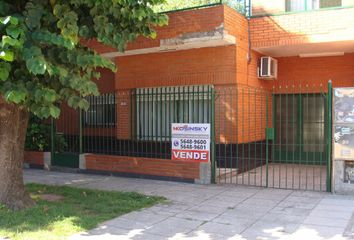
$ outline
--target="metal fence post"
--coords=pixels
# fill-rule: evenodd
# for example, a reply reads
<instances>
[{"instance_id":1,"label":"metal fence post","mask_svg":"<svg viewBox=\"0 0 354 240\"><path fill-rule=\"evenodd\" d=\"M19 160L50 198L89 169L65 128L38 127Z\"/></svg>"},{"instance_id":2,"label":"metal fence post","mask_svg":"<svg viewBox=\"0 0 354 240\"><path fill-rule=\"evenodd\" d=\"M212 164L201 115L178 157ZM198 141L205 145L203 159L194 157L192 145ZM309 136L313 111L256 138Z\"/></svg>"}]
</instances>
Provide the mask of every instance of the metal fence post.
<instances>
[{"instance_id":1,"label":"metal fence post","mask_svg":"<svg viewBox=\"0 0 354 240\"><path fill-rule=\"evenodd\" d=\"M82 154L83 152L83 127L82 129L83 122L82 115L82 111L83 110L79 109L79 154Z\"/></svg>"},{"instance_id":2,"label":"metal fence post","mask_svg":"<svg viewBox=\"0 0 354 240\"><path fill-rule=\"evenodd\" d=\"M215 135L215 91L212 87L211 92L211 172L211 181L212 183L216 183L215 179L216 165L216 159L215 144L215 140L216 136Z\"/></svg>"},{"instance_id":3,"label":"metal fence post","mask_svg":"<svg viewBox=\"0 0 354 240\"><path fill-rule=\"evenodd\" d=\"M327 135L327 173L326 190L327 192L331 192L331 186L332 178L331 174L332 164L332 94L333 90L332 86L332 82L333 81L329 80L328 85L327 104L327 112L328 110L327 117L328 117L327 122L328 120L327 130L328 134Z\"/></svg>"},{"instance_id":4,"label":"metal fence post","mask_svg":"<svg viewBox=\"0 0 354 240\"><path fill-rule=\"evenodd\" d=\"M55 123L53 118L51 118L51 151L50 149L51 153L51 159L52 163L54 161L55 147Z\"/></svg>"},{"instance_id":5,"label":"metal fence post","mask_svg":"<svg viewBox=\"0 0 354 240\"><path fill-rule=\"evenodd\" d=\"M268 187L268 180L269 174L268 176L269 164L268 166L269 160L269 145L268 134L266 131L266 187ZM269 108L268 104L269 102L268 97L268 93L266 93L266 129L267 131L269 122L268 118Z\"/></svg>"}]
</instances>

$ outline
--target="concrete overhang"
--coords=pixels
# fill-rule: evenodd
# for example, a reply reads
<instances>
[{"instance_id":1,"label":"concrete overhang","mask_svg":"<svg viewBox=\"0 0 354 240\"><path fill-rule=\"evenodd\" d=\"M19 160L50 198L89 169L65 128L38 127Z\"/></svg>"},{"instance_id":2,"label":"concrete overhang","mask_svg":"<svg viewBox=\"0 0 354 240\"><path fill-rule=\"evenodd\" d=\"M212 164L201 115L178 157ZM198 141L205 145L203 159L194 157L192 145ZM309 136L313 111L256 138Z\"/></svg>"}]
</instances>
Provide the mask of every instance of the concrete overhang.
<instances>
[{"instance_id":1,"label":"concrete overhang","mask_svg":"<svg viewBox=\"0 0 354 240\"><path fill-rule=\"evenodd\" d=\"M313 56L323 54L328 53L330 56L330 53L354 53L354 39L349 41L330 42L314 43L308 43L292 45L275 46L255 48L253 49L262 54L267 55L274 57L287 57L292 56L309 55L313 54Z\"/></svg>"},{"instance_id":2,"label":"concrete overhang","mask_svg":"<svg viewBox=\"0 0 354 240\"><path fill-rule=\"evenodd\" d=\"M164 52L177 51L192 49L200 48L225 46L232 45L236 45L236 40L235 36L229 35L222 25L221 26L212 31L204 32L198 32L188 33L182 34L175 38L165 39L161 39L158 47L144 48L140 49L128 50L123 53L119 52L113 52L103 53L102 56L109 58L113 58L122 56L126 56L144 54Z\"/></svg>"}]
</instances>

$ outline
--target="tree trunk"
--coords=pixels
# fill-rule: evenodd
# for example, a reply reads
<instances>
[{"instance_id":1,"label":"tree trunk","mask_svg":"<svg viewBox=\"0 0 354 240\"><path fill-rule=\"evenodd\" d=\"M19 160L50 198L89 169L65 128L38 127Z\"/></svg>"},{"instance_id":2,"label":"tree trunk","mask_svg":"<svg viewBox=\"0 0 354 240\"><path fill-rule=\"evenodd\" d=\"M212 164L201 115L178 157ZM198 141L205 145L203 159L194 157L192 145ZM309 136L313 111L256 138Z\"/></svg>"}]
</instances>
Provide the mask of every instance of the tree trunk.
<instances>
[{"instance_id":1,"label":"tree trunk","mask_svg":"<svg viewBox=\"0 0 354 240\"><path fill-rule=\"evenodd\" d=\"M34 202L26 191L24 186L23 179L24 146L29 115L28 111L18 105L5 102L5 101L0 94L0 203L13 210L19 210L33 205Z\"/></svg>"}]
</instances>

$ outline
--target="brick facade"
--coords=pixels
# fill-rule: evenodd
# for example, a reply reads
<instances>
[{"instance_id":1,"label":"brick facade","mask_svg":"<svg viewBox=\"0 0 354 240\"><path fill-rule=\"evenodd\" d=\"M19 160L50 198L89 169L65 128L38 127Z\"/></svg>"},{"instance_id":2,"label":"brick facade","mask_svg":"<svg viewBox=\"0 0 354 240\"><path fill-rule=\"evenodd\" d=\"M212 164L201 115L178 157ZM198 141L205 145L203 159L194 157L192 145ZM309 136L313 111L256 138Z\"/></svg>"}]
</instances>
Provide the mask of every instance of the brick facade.
<instances>
[{"instance_id":1,"label":"brick facade","mask_svg":"<svg viewBox=\"0 0 354 240\"><path fill-rule=\"evenodd\" d=\"M29 166L42 167L44 166L44 152L30 151L25 151L24 156L24 162L25 164L29 164Z\"/></svg>"},{"instance_id":2,"label":"brick facade","mask_svg":"<svg viewBox=\"0 0 354 240\"><path fill-rule=\"evenodd\" d=\"M265 141L265 129L272 126L272 92L286 92L293 93L299 91L297 87L310 85L308 92L326 92L328 79L332 79L334 87L354 86L354 53L346 53L342 56L332 57L302 58L298 56L278 57L278 80L260 80L257 76L258 60L263 55L261 49L294 46L301 48L304 44L324 44L354 39L354 8L316 11L305 13L277 15L251 18L249 21L234 10L224 5L202 9L169 13L170 22L168 26L157 29L158 36L155 40L140 38L129 45L127 51L159 47L164 40L175 38L183 34L213 31L220 26L224 32L236 38L236 43L223 46L193 48L193 49L120 56L114 59L119 69L114 76L106 72L102 75L102 79L98 82L101 92L115 91L117 95L117 127L114 134L118 139L131 140L134 133L135 105L130 91L137 88L195 85L213 85L216 93L215 116L216 144L237 144ZM88 155L86 159L87 170L104 171L190 179L199 179L199 163L145 158L93 155ZM285 8L284 1L273 1L269 6L267 1L257 0L254 4L254 13L269 14ZM101 53L107 53L117 51L101 45L93 40L85 43ZM101 130L102 135L108 134Z\"/></svg>"},{"instance_id":3,"label":"brick facade","mask_svg":"<svg viewBox=\"0 0 354 240\"><path fill-rule=\"evenodd\" d=\"M252 46L255 48L259 48L273 46L285 46L312 43L322 43L338 41L346 41L354 39L354 8L343 8L345 9L327 10L304 12L293 14L287 14L271 16L258 17L252 18L251 23Z\"/></svg>"},{"instance_id":4,"label":"brick facade","mask_svg":"<svg viewBox=\"0 0 354 240\"><path fill-rule=\"evenodd\" d=\"M95 155L88 154L86 157L86 170L96 171L111 172L134 174L152 176L157 176L174 178L184 180L188 180L193 181L200 178L200 162L190 162L167 160L144 158L127 157L117 156Z\"/></svg>"}]
</instances>

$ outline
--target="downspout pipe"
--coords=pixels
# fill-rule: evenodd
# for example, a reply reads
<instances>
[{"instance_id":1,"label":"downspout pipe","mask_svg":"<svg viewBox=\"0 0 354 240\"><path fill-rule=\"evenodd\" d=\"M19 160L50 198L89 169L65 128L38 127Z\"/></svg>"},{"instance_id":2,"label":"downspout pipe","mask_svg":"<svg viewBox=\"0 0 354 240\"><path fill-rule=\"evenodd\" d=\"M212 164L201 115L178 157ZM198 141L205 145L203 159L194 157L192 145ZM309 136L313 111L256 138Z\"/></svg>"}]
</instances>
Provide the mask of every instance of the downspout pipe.
<instances>
[{"instance_id":1,"label":"downspout pipe","mask_svg":"<svg viewBox=\"0 0 354 240\"><path fill-rule=\"evenodd\" d=\"M246 13L248 29L248 53L247 60L248 64L250 64L252 60L251 50L252 50L251 33L250 25L251 13L251 0L248 0L248 6L247 5L247 0L245 0L245 7L247 8Z\"/></svg>"}]
</instances>

